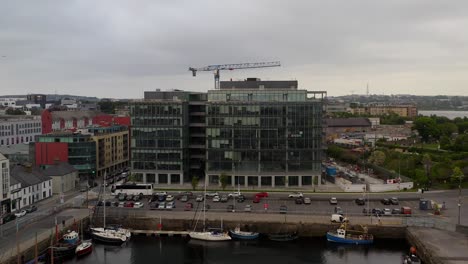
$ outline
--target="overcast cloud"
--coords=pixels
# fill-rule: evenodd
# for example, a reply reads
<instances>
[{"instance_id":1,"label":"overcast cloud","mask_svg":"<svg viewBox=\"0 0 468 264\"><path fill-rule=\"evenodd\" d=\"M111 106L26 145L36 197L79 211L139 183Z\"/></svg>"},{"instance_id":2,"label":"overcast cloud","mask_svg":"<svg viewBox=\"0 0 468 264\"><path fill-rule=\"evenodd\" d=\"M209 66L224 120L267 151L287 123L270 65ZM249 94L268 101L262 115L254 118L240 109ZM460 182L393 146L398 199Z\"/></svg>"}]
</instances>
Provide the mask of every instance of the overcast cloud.
<instances>
[{"instance_id":1,"label":"overcast cloud","mask_svg":"<svg viewBox=\"0 0 468 264\"><path fill-rule=\"evenodd\" d=\"M312 90L327 90L329 95L364 93L368 82L371 94L468 95L468 1L415 1L403 0L381 1L275 1L271 0L201 1L168 1L102 0L0 1L0 94L41 93L62 93L102 97L129 98L141 98L144 90L165 89L177 89L205 91L213 88L213 75L209 72L201 72L194 78L188 70L189 65L198 67L215 64L281 60L283 67L275 68L241 70L221 73L222 80L256 77L272 80L285 79L297 79L301 88Z\"/></svg>"}]
</instances>

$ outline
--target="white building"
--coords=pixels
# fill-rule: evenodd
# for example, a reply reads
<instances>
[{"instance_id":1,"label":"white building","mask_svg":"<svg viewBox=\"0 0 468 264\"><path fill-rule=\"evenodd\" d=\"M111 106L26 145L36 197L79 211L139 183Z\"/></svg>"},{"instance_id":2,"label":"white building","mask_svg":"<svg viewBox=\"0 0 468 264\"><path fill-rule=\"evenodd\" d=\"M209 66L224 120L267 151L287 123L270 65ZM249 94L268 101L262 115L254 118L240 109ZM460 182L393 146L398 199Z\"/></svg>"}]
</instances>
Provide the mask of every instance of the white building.
<instances>
[{"instance_id":1,"label":"white building","mask_svg":"<svg viewBox=\"0 0 468 264\"><path fill-rule=\"evenodd\" d=\"M11 176L10 188L11 192L11 211L13 212L21 209L42 200L52 196L52 179L44 174L43 170L37 167L18 165L12 169L10 174Z\"/></svg>"},{"instance_id":2,"label":"white building","mask_svg":"<svg viewBox=\"0 0 468 264\"><path fill-rule=\"evenodd\" d=\"M6 107L15 107L17 101L22 101L26 100L26 98L16 97L18 98L11 97L7 98L3 97L5 98L0 98L0 105Z\"/></svg>"},{"instance_id":3,"label":"white building","mask_svg":"<svg viewBox=\"0 0 468 264\"><path fill-rule=\"evenodd\" d=\"M0 153L0 184L1 182L0 191L0 216L5 214L6 213L10 212L10 181L9 164L9 160L4 156Z\"/></svg>"},{"instance_id":4,"label":"white building","mask_svg":"<svg viewBox=\"0 0 468 264\"><path fill-rule=\"evenodd\" d=\"M42 122L40 116L0 116L0 145L5 146L24 143L34 142L34 136L42 134Z\"/></svg>"}]
</instances>

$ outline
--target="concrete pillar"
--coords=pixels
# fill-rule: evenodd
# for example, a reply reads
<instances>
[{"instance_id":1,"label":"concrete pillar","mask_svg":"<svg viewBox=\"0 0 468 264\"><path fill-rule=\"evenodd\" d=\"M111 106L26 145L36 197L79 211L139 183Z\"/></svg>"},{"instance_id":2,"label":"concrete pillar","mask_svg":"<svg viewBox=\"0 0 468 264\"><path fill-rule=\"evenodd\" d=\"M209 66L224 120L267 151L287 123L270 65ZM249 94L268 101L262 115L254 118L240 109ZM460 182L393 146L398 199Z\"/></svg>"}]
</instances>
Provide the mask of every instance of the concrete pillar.
<instances>
[{"instance_id":1,"label":"concrete pillar","mask_svg":"<svg viewBox=\"0 0 468 264\"><path fill-rule=\"evenodd\" d=\"M248 176L244 176L244 186L247 187L248 187Z\"/></svg>"},{"instance_id":2,"label":"concrete pillar","mask_svg":"<svg viewBox=\"0 0 468 264\"><path fill-rule=\"evenodd\" d=\"M159 174L155 174L155 184L159 184Z\"/></svg>"},{"instance_id":3,"label":"concrete pillar","mask_svg":"<svg viewBox=\"0 0 468 264\"><path fill-rule=\"evenodd\" d=\"M183 185L183 177L184 179L183 174L179 174L180 184L181 185Z\"/></svg>"},{"instance_id":4,"label":"concrete pillar","mask_svg":"<svg viewBox=\"0 0 468 264\"><path fill-rule=\"evenodd\" d=\"M285 187L289 187L289 177L287 176L284 177L285 181Z\"/></svg>"},{"instance_id":5,"label":"concrete pillar","mask_svg":"<svg viewBox=\"0 0 468 264\"><path fill-rule=\"evenodd\" d=\"M169 186L170 184L171 186L171 174L168 174L168 182L167 180Z\"/></svg>"},{"instance_id":6,"label":"concrete pillar","mask_svg":"<svg viewBox=\"0 0 468 264\"><path fill-rule=\"evenodd\" d=\"M143 183L147 183L146 173L142 173L142 177Z\"/></svg>"},{"instance_id":7,"label":"concrete pillar","mask_svg":"<svg viewBox=\"0 0 468 264\"><path fill-rule=\"evenodd\" d=\"M302 177L304 176L299 175L298 178L298 186L301 187L302 187Z\"/></svg>"},{"instance_id":8,"label":"concrete pillar","mask_svg":"<svg viewBox=\"0 0 468 264\"><path fill-rule=\"evenodd\" d=\"M274 188L275 186L275 176L270 176L272 177L272 181L270 182L272 182L272 186L270 187Z\"/></svg>"},{"instance_id":9,"label":"concrete pillar","mask_svg":"<svg viewBox=\"0 0 468 264\"><path fill-rule=\"evenodd\" d=\"M234 187L235 187L235 175L231 175L231 186Z\"/></svg>"},{"instance_id":10,"label":"concrete pillar","mask_svg":"<svg viewBox=\"0 0 468 264\"><path fill-rule=\"evenodd\" d=\"M261 188L261 176L258 176L258 188Z\"/></svg>"},{"instance_id":11,"label":"concrete pillar","mask_svg":"<svg viewBox=\"0 0 468 264\"><path fill-rule=\"evenodd\" d=\"M318 181L317 185L321 185L321 175L316 176L318 177Z\"/></svg>"}]
</instances>

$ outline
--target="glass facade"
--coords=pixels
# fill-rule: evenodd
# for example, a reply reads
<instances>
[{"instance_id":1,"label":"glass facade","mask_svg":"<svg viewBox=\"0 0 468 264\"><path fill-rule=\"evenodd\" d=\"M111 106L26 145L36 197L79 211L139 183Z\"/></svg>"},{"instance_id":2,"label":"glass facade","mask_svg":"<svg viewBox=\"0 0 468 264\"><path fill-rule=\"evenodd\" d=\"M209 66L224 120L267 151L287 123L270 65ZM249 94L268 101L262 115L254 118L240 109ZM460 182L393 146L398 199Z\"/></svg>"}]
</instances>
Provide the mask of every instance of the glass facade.
<instances>
[{"instance_id":1,"label":"glass facade","mask_svg":"<svg viewBox=\"0 0 468 264\"><path fill-rule=\"evenodd\" d=\"M254 90L217 90L208 92L206 139L207 149L207 172L222 172L245 173L274 176L275 173L291 174L297 172L306 172L319 171L322 155L322 100L308 99L306 90L272 90L268 91ZM291 178L291 184L294 185L295 180ZM251 183L258 180L253 178Z\"/></svg>"}]
</instances>

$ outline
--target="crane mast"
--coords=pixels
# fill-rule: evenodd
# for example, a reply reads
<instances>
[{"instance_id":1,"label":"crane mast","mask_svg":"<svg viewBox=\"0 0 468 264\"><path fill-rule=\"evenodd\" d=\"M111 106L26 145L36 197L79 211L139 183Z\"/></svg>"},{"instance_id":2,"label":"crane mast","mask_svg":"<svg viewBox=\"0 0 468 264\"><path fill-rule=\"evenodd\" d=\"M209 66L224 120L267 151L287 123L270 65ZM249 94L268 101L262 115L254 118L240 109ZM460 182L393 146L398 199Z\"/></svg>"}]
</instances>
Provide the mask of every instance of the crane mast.
<instances>
[{"instance_id":1,"label":"crane mast","mask_svg":"<svg viewBox=\"0 0 468 264\"><path fill-rule=\"evenodd\" d=\"M272 62L265 62L247 63L231 64L213 65L197 68L189 67L189 71L192 71L192 74L195 78L197 71L213 71L214 73L214 81L215 89L219 89L220 87L220 70L228 70L241 69L258 68L273 67L277 67L281 66L280 62L279 61L276 61Z\"/></svg>"}]
</instances>

